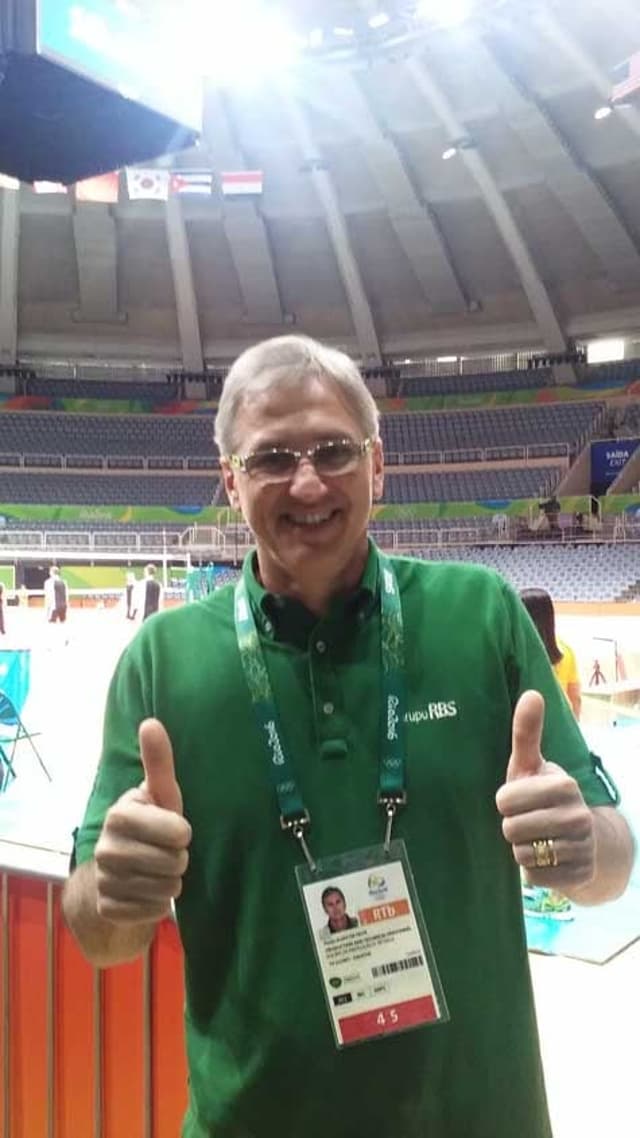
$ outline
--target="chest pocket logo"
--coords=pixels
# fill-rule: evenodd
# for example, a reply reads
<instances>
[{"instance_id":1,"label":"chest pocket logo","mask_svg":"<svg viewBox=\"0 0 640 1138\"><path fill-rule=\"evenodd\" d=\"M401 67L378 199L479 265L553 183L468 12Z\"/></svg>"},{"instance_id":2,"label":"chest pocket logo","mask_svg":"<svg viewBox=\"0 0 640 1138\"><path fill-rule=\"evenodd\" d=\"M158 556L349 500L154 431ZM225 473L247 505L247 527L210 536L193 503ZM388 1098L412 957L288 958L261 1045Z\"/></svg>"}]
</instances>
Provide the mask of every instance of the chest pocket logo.
<instances>
[{"instance_id":1,"label":"chest pocket logo","mask_svg":"<svg viewBox=\"0 0 640 1138\"><path fill-rule=\"evenodd\" d=\"M458 716L458 708L455 700L448 700L446 701L430 702L426 707L412 711L406 712L405 721L408 723L415 724L437 720L454 718Z\"/></svg>"}]
</instances>

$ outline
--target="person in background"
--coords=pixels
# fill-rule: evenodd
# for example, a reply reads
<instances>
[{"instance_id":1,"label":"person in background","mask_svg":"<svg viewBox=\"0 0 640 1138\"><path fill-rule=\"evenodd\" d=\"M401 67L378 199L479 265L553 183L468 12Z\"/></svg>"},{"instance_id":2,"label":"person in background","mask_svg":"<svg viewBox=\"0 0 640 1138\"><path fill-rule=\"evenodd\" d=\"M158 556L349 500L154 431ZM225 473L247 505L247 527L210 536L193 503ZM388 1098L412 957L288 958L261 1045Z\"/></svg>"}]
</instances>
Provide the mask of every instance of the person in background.
<instances>
[{"instance_id":1,"label":"person in background","mask_svg":"<svg viewBox=\"0 0 640 1138\"><path fill-rule=\"evenodd\" d=\"M142 619L143 622L160 610L162 602L162 587L156 579L156 568L154 564L148 564L145 568L143 581L141 583L141 597Z\"/></svg>"},{"instance_id":2,"label":"person in background","mask_svg":"<svg viewBox=\"0 0 640 1138\"><path fill-rule=\"evenodd\" d=\"M557 680L565 695L578 721L580 717L581 705L581 688L575 655L569 646L557 638L555 628L555 612L552 598L546 590L539 588L521 589L520 596L543 642ZM525 912L531 915L546 917L556 920L572 920L574 916L573 906L565 895L554 889L528 885L525 881L523 885L523 896Z\"/></svg>"},{"instance_id":3,"label":"person in background","mask_svg":"<svg viewBox=\"0 0 640 1138\"><path fill-rule=\"evenodd\" d=\"M577 720L581 718L581 686L575 654L569 645L557 638L555 628L555 612L552 599L548 592L540 588L529 588L521 591L520 596L534 623L545 646L556 677L570 704Z\"/></svg>"},{"instance_id":4,"label":"person in background","mask_svg":"<svg viewBox=\"0 0 640 1138\"><path fill-rule=\"evenodd\" d=\"M48 623L59 623L64 624L66 621L68 601L68 591L66 583L60 576L60 569L56 566L52 566L49 575L44 584L44 595L46 619Z\"/></svg>"},{"instance_id":5,"label":"person in background","mask_svg":"<svg viewBox=\"0 0 640 1138\"><path fill-rule=\"evenodd\" d=\"M134 620L136 615L136 609L133 602L136 585L136 578L134 572L127 572L126 577L125 593L126 615L126 620Z\"/></svg>"}]
</instances>

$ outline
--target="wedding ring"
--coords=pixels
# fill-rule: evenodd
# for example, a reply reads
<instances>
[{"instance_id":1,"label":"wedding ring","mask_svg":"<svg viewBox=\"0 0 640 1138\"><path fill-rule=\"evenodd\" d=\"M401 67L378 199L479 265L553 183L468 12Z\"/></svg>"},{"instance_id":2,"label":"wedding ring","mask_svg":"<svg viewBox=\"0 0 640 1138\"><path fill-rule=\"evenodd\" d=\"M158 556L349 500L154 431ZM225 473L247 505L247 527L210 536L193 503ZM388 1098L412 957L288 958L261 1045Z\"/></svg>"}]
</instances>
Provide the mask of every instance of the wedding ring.
<instances>
[{"instance_id":1,"label":"wedding ring","mask_svg":"<svg viewBox=\"0 0 640 1138\"><path fill-rule=\"evenodd\" d=\"M535 868L542 868L557 867L558 861L553 839L548 839L541 839L532 841L532 845L535 863Z\"/></svg>"}]
</instances>

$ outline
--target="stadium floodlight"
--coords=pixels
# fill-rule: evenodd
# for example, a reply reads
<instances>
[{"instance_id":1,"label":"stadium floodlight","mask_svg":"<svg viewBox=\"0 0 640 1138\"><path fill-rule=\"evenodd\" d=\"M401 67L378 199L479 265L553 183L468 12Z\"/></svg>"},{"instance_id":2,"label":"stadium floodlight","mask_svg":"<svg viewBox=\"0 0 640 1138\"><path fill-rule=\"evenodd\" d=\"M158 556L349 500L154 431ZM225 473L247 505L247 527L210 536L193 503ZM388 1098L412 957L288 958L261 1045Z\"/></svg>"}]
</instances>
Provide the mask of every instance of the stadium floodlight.
<instances>
[{"instance_id":1,"label":"stadium floodlight","mask_svg":"<svg viewBox=\"0 0 640 1138\"><path fill-rule=\"evenodd\" d=\"M355 30L353 27L345 26L335 26L333 29L333 34L337 37L347 39L352 38L355 34Z\"/></svg>"},{"instance_id":2,"label":"stadium floodlight","mask_svg":"<svg viewBox=\"0 0 640 1138\"><path fill-rule=\"evenodd\" d=\"M446 27L455 27L463 23L471 16L474 4L472 0L418 0L416 7L416 17Z\"/></svg>"},{"instance_id":3,"label":"stadium floodlight","mask_svg":"<svg viewBox=\"0 0 640 1138\"><path fill-rule=\"evenodd\" d=\"M604 105L597 108L594 113L594 119L600 121L605 119L609 117L612 113L613 108L609 105Z\"/></svg>"},{"instance_id":4,"label":"stadium floodlight","mask_svg":"<svg viewBox=\"0 0 640 1138\"><path fill-rule=\"evenodd\" d=\"M368 21L369 27L375 30L385 26L390 22L390 17L385 11L380 11L371 16Z\"/></svg>"},{"instance_id":5,"label":"stadium floodlight","mask_svg":"<svg viewBox=\"0 0 640 1138\"><path fill-rule=\"evenodd\" d=\"M208 80L220 86L229 87L252 88L272 75L282 74L295 64L304 45L302 38L295 33L280 11L268 7L260 0L234 0L233 5L211 5L205 0L189 0L188 5L189 19L180 21L190 29L190 51L196 55L197 65Z\"/></svg>"}]
</instances>

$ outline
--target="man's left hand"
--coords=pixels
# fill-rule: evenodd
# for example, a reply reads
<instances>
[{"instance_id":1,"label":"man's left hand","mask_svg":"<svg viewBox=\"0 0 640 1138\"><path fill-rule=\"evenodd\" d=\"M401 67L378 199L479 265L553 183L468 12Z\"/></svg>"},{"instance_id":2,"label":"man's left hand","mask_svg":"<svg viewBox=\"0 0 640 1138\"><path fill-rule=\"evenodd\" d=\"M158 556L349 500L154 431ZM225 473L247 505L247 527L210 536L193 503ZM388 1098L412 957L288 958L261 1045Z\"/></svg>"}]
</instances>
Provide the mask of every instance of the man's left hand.
<instances>
[{"instance_id":1,"label":"man's left hand","mask_svg":"<svg viewBox=\"0 0 640 1138\"><path fill-rule=\"evenodd\" d=\"M526 691L520 698L514 711L512 734L512 749L504 784L497 793L496 803L503 820L502 827L505 838L511 844L515 861L525 869L528 881L532 884L564 891L572 891L591 882L594 878L596 849L594 819L577 783L561 766L545 760L541 752L541 740L544 722L544 700L537 691ZM533 842L552 842L542 848L557 859L557 864L537 869Z\"/></svg>"}]
</instances>

